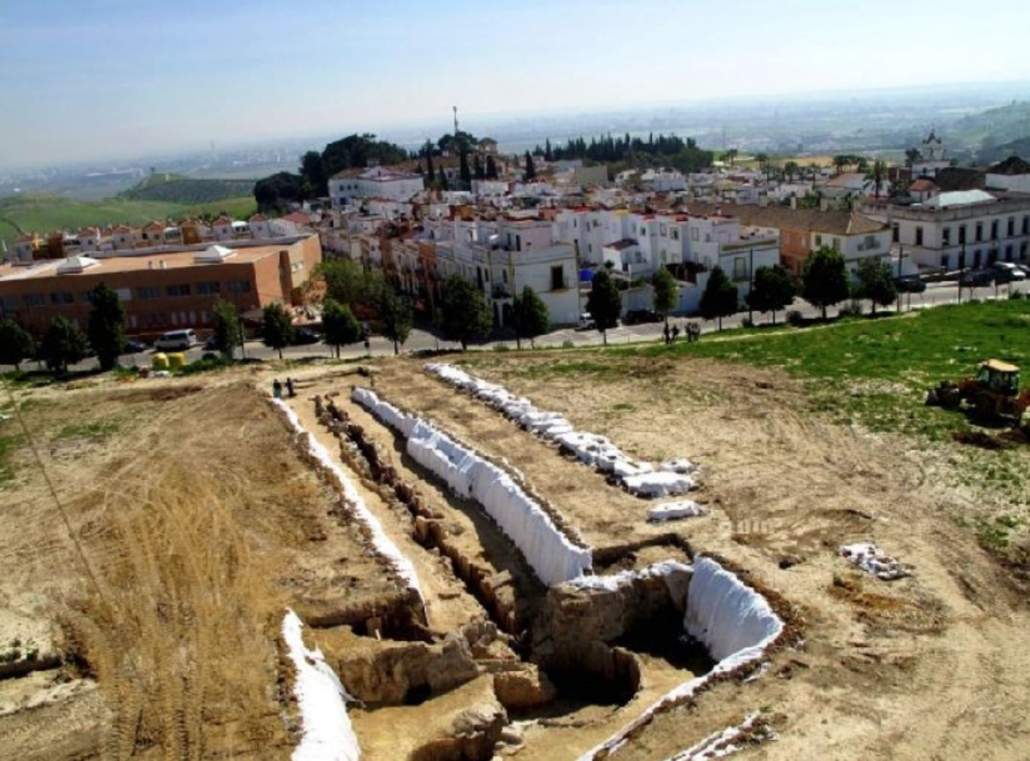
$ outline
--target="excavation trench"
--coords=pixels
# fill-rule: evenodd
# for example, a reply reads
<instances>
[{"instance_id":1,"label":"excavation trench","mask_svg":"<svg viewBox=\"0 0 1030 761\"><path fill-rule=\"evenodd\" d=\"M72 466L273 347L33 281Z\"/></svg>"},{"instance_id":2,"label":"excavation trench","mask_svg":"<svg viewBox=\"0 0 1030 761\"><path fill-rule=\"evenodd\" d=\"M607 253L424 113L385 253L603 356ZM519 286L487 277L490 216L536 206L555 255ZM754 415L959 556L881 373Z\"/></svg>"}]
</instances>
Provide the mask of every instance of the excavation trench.
<instances>
[{"instance_id":1,"label":"excavation trench","mask_svg":"<svg viewBox=\"0 0 1030 761\"><path fill-rule=\"evenodd\" d=\"M524 743L527 757L569 757L550 747L551 732L573 734L578 754L640 718L642 709L668 697L671 689L697 681L716 664L710 644L684 634L692 572L690 547L674 533L592 551L595 574L548 586L539 581L523 555L475 501L456 497L440 478L408 456L404 438L349 401L316 398L316 417L335 437L341 459L395 513L405 515L411 535L425 551L446 558L454 576L481 606L481 614L444 633L421 624L415 610L377 611L316 632L317 642L349 691L363 704L349 709L367 758L491 759L502 742ZM511 739L511 721L519 721L525 737ZM675 559L641 568L642 563L656 556Z\"/></svg>"}]
</instances>

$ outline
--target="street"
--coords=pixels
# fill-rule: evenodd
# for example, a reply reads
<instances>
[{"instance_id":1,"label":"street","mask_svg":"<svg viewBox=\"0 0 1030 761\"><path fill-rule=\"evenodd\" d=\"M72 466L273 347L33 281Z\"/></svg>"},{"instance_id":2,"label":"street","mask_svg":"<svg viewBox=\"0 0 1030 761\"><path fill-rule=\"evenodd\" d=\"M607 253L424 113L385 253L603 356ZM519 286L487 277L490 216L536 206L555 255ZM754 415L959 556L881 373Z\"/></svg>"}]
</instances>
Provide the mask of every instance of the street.
<instances>
[{"instance_id":1,"label":"street","mask_svg":"<svg viewBox=\"0 0 1030 761\"><path fill-rule=\"evenodd\" d=\"M956 303L959 290L954 282L930 283L924 293L903 295L903 311ZM577 347L602 344L602 336L598 331L563 328L539 337L534 341L537 347L558 348L570 344ZM608 344L614 345L661 339L663 323L657 322L634 325L621 325L608 331ZM458 350L459 344L442 340L422 329L413 329L401 350L405 353L441 349ZM332 357L333 349L323 343L287 347L283 351L284 360L314 357ZM258 340L249 340L245 347L246 357L267 360L275 359L279 354ZM686 322L698 322L704 334L717 332L717 323L697 317L672 316L669 323L680 326L681 333ZM141 353L123 355L120 360L122 366L150 366L154 352L150 350ZM380 336L372 336L370 351L373 356L393 355L393 343ZM995 287L976 288L970 295L970 288L962 288L962 302L968 301L971 297L985 300L995 298ZM800 299L795 299L791 309L798 311L806 318L817 318L821 311ZM1030 294L1030 282L1021 282L999 286L997 298L1008 298L1010 289ZM341 358L355 358L368 355L363 342L341 347ZM748 315L746 310L722 320L723 329L740 327ZM502 344L514 349L517 342L505 339L475 344L475 348L491 348ZM96 358L89 358L71 367L73 371L86 371L96 367ZM185 353L189 362L200 359L205 352L202 346L195 346ZM755 312L755 324L763 324L769 321L769 316ZM785 321L786 311L777 312L777 323ZM862 302L864 313L869 311L869 302ZM839 311L832 307L827 314L832 317ZM0 366L5 372L13 367Z\"/></svg>"}]
</instances>

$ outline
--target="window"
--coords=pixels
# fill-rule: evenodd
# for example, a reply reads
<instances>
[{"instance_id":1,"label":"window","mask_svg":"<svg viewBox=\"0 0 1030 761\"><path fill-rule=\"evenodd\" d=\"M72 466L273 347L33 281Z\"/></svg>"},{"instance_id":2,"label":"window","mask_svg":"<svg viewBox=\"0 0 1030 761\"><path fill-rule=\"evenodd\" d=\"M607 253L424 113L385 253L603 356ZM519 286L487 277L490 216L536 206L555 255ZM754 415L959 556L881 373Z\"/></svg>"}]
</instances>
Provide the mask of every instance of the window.
<instances>
[{"instance_id":1,"label":"window","mask_svg":"<svg viewBox=\"0 0 1030 761\"><path fill-rule=\"evenodd\" d=\"M940 258L940 264L944 269L948 269L950 262L950 258L948 254L943 254Z\"/></svg>"},{"instance_id":2,"label":"window","mask_svg":"<svg viewBox=\"0 0 1030 761\"><path fill-rule=\"evenodd\" d=\"M1027 255L1028 244L1025 240L1020 245L1020 256L1019 254L1020 261L1026 261Z\"/></svg>"},{"instance_id":3,"label":"window","mask_svg":"<svg viewBox=\"0 0 1030 761\"><path fill-rule=\"evenodd\" d=\"M923 246L923 229L920 225L915 228L915 245L919 246Z\"/></svg>"},{"instance_id":4,"label":"window","mask_svg":"<svg viewBox=\"0 0 1030 761\"><path fill-rule=\"evenodd\" d=\"M977 222L975 229L975 241L980 243L983 239L983 222Z\"/></svg>"},{"instance_id":5,"label":"window","mask_svg":"<svg viewBox=\"0 0 1030 761\"><path fill-rule=\"evenodd\" d=\"M946 246L950 245L951 241L951 228L945 226L942 230L942 245Z\"/></svg>"},{"instance_id":6,"label":"window","mask_svg":"<svg viewBox=\"0 0 1030 761\"><path fill-rule=\"evenodd\" d=\"M50 294L50 300L52 304L70 304L74 303L74 295L69 292L55 292Z\"/></svg>"},{"instance_id":7,"label":"window","mask_svg":"<svg viewBox=\"0 0 1030 761\"><path fill-rule=\"evenodd\" d=\"M671 236L673 240L679 240L680 237L679 233L679 229L674 227L671 231Z\"/></svg>"},{"instance_id":8,"label":"window","mask_svg":"<svg viewBox=\"0 0 1030 761\"><path fill-rule=\"evenodd\" d=\"M564 269L562 265L560 265L551 267L551 290L561 290L565 288Z\"/></svg>"},{"instance_id":9,"label":"window","mask_svg":"<svg viewBox=\"0 0 1030 761\"><path fill-rule=\"evenodd\" d=\"M1030 215L1024 215L1022 222L1022 235L1030 234Z\"/></svg>"},{"instance_id":10,"label":"window","mask_svg":"<svg viewBox=\"0 0 1030 761\"><path fill-rule=\"evenodd\" d=\"M1010 263L1013 259L1013 246L1010 244L1006 245L1005 252L1005 261Z\"/></svg>"},{"instance_id":11,"label":"window","mask_svg":"<svg viewBox=\"0 0 1030 761\"><path fill-rule=\"evenodd\" d=\"M45 302L45 295L40 293L35 294L24 294L23 299L26 307L42 306Z\"/></svg>"},{"instance_id":12,"label":"window","mask_svg":"<svg viewBox=\"0 0 1030 761\"><path fill-rule=\"evenodd\" d=\"M667 227L668 226L663 223L659 225L659 228L660 236L665 237L667 237L667 233L668 231Z\"/></svg>"},{"instance_id":13,"label":"window","mask_svg":"<svg viewBox=\"0 0 1030 761\"><path fill-rule=\"evenodd\" d=\"M967 242L966 231L966 225L960 225L958 229L958 244L964 244Z\"/></svg>"},{"instance_id":14,"label":"window","mask_svg":"<svg viewBox=\"0 0 1030 761\"><path fill-rule=\"evenodd\" d=\"M815 238L815 244L817 248L822 246L822 236L820 235L816 235Z\"/></svg>"},{"instance_id":15,"label":"window","mask_svg":"<svg viewBox=\"0 0 1030 761\"><path fill-rule=\"evenodd\" d=\"M896 243L900 241L900 229L898 224L892 224L892 241Z\"/></svg>"},{"instance_id":16,"label":"window","mask_svg":"<svg viewBox=\"0 0 1030 761\"><path fill-rule=\"evenodd\" d=\"M249 281L230 281L227 285L229 293L238 294L249 293L251 289L251 285Z\"/></svg>"},{"instance_id":17,"label":"window","mask_svg":"<svg viewBox=\"0 0 1030 761\"><path fill-rule=\"evenodd\" d=\"M973 262L974 269L980 267L982 262L982 250L977 250L974 254L974 264Z\"/></svg>"},{"instance_id":18,"label":"window","mask_svg":"<svg viewBox=\"0 0 1030 761\"><path fill-rule=\"evenodd\" d=\"M191 291L191 286L188 284L179 284L177 285L171 285L166 287L166 292L169 297L189 296Z\"/></svg>"},{"instance_id":19,"label":"window","mask_svg":"<svg viewBox=\"0 0 1030 761\"><path fill-rule=\"evenodd\" d=\"M215 295L220 293L220 283L216 281L210 282L202 282L197 284L197 295Z\"/></svg>"},{"instance_id":20,"label":"window","mask_svg":"<svg viewBox=\"0 0 1030 761\"><path fill-rule=\"evenodd\" d=\"M1015 217L1009 217L1007 221L1007 236L1012 237L1015 233Z\"/></svg>"},{"instance_id":21,"label":"window","mask_svg":"<svg viewBox=\"0 0 1030 761\"><path fill-rule=\"evenodd\" d=\"M995 241L998 237L998 220L992 220L991 225L991 239Z\"/></svg>"},{"instance_id":22,"label":"window","mask_svg":"<svg viewBox=\"0 0 1030 761\"><path fill-rule=\"evenodd\" d=\"M733 279L738 281L747 279L747 259L744 257L735 257L733 261Z\"/></svg>"},{"instance_id":23,"label":"window","mask_svg":"<svg viewBox=\"0 0 1030 761\"><path fill-rule=\"evenodd\" d=\"M690 240L697 242L699 239L699 231L697 227L691 227L690 230Z\"/></svg>"},{"instance_id":24,"label":"window","mask_svg":"<svg viewBox=\"0 0 1030 761\"><path fill-rule=\"evenodd\" d=\"M966 269L966 254L964 251L958 254L958 269Z\"/></svg>"}]
</instances>

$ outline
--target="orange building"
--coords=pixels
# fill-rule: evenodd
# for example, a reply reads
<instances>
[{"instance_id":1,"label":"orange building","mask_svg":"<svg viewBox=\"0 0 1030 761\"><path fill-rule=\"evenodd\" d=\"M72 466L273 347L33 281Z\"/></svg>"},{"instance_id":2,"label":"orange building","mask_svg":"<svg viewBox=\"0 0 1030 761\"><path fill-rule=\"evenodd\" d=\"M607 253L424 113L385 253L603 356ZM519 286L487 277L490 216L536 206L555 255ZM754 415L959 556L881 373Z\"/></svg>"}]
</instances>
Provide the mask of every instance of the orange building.
<instances>
[{"instance_id":1,"label":"orange building","mask_svg":"<svg viewBox=\"0 0 1030 761\"><path fill-rule=\"evenodd\" d=\"M242 314L274 302L291 304L323 256L318 236L311 234L277 241L261 241L259 246L247 240L208 246L184 247L141 256L122 251L95 258L85 255L36 262L30 265L3 264L0 268L0 317L11 317L36 334L43 333L53 317L59 314L77 321L84 328L91 308L88 293L101 283L117 291L126 313L126 331L132 335L154 335L175 328L205 328L211 325L213 304L220 298L234 303Z\"/></svg>"}]
</instances>

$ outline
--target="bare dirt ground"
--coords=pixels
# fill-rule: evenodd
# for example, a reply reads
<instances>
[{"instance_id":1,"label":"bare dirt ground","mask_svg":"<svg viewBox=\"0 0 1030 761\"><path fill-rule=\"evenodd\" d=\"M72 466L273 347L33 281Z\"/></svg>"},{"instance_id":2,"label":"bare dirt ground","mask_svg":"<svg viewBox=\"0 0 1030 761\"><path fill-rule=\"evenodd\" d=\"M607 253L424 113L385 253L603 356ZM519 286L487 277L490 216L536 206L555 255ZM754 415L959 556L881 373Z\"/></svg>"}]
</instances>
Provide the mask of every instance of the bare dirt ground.
<instances>
[{"instance_id":1,"label":"bare dirt ground","mask_svg":"<svg viewBox=\"0 0 1030 761\"><path fill-rule=\"evenodd\" d=\"M566 416L579 428L605 434L630 454L651 461L684 455L700 465L701 487L693 496L710 509L704 517L658 526L645 522L649 502L629 495L478 402L424 373L419 360L375 361L375 390L518 470L584 542L609 552L675 532L680 539L622 554L610 571L686 556L681 547L724 555L792 603L804 622L804 645L776 653L757 680L719 683L687 705L660 715L613 758L660 761L757 711L778 739L745 749L743 757L779 759L1030 759L1030 612L1023 583L982 548L955 513L976 508L938 476L940 465L910 440L837 426L812 409L802 386L781 373L690 359L628 359L611 372L547 370L552 354L454 356L471 370ZM310 625L308 643L322 645L334 666L354 657L345 644L360 636L370 659L416 642L382 642L369 624L343 633L339 622L401 595L400 586L347 510L295 450L285 425L262 397L275 370L242 369L197 378L19 391L20 409L71 521L67 531L8 406L0 435L15 438L8 459L14 478L0 484L5 531L0 532L0 639L30 639L57 660L23 676L0 677L0 758L286 758L297 741L297 720L277 639L283 611L292 606ZM445 529L446 549L418 541L414 518L362 473L341 464L383 529L414 566L426 600L425 642L436 648L461 627L488 623L492 612L445 552L461 556L526 623L537 612L543 590L505 537L473 505L456 498L408 458L399 438L346 398L352 384L368 385L345 364L288 369L298 381L299 398L290 401L305 427L335 455L340 444L315 418L312 395L336 393L335 402L365 431L403 481L414 483ZM469 747L447 743L452 736L481 734L501 711L489 674L517 657L497 640L475 655L480 674L438 694L413 693L386 705L351 706L351 717L367 759L460 757ZM571 759L605 739L691 673L654 655L639 652L640 688L623 706L587 701L526 712L509 728L519 736L496 753L516 759ZM888 583L860 573L837 555L840 544L873 540L914 568L912 577ZM364 668L385 683L404 670Z\"/></svg>"},{"instance_id":2,"label":"bare dirt ground","mask_svg":"<svg viewBox=\"0 0 1030 761\"><path fill-rule=\"evenodd\" d=\"M4 532L0 533L0 593L5 614L42 624L56 642L61 661L54 668L0 681L0 758L25 759L161 757L166 758L286 758L295 742L276 640L287 604L312 615L396 594L396 585L364 548L357 527L329 513L334 504L331 494L288 444L287 429L251 385L224 378L216 382L155 381L19 393L22 414L70 519L69 535L13 416L3 422L3 435L22 436L10 462L15 477L3 491Z\"/></svg>"},{"instance_id":3,"label":"bare dirt ground","mask_svg":"<svg viewBox=\"0 0 1030 761\"><path fill-rule=\"evenodd\" d=\"M1030 615L1025 588L978 545L972 532L957 525L953 512L960 501L940 480L925 476L937 465L906 439L860 432L830 424L808 409L801 387L781 373L697 360L636 360L613 374L549 374L531 365L548 361L546 355L532 360L477 357L471 370L532 399L539 408L560 410L575 426L607 435L632 454L650 459L683 454L701 465L704 499L715 508L709 516L679 525L697 551L717 551L747 568L798 606L807 622L804 649L775 659L771 675L735 691L724 685L699 699L697 707L666 713L618 758L661 759L684 747L684 729L714 713L743 715L762 708L774 716L779 740L754 750L754 756L767 758L1020 759L1030 758ZM886 584L854 571L836 553L840 544L871 539L915 568L912 577ZM521 451L524 432L516 431L509 447ZM789 556L797 564L782 570L779 562Z\"/></svg>"}]
</instances>

